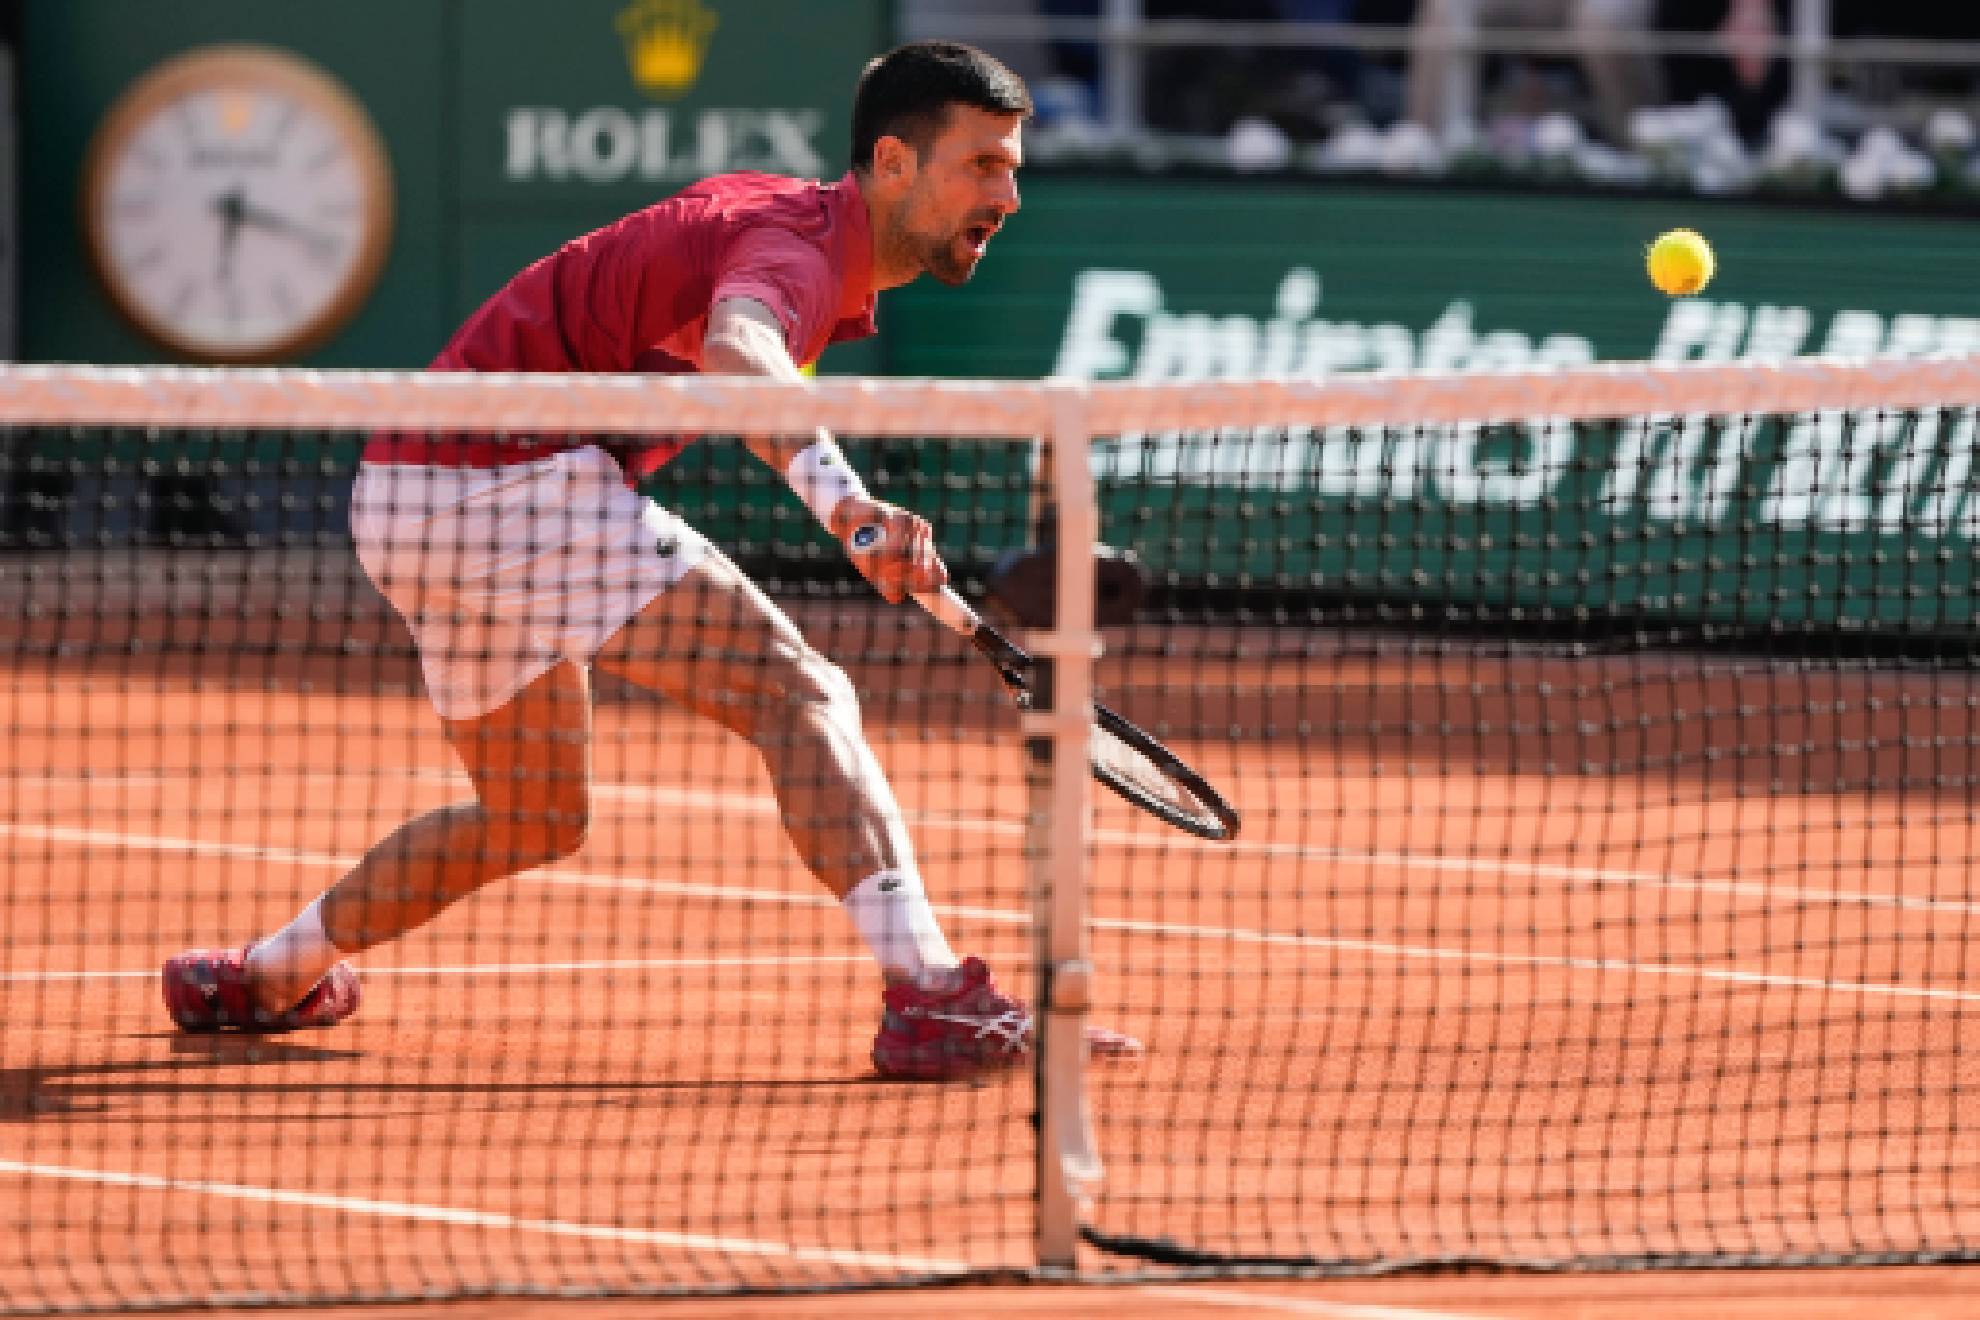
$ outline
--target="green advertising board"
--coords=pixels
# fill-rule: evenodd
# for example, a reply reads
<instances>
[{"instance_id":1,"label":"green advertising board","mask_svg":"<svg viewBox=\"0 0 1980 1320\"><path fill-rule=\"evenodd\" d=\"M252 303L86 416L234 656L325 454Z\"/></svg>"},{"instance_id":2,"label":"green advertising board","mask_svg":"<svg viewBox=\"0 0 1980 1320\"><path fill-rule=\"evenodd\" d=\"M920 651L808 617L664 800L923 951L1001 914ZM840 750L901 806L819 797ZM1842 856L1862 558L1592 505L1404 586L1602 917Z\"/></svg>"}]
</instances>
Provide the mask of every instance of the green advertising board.
<instances>
[{"instance_id":1,"label":"green advertising board","mask_svg":"<svg viewBox=\"0 0 1980 1320\"><path fill-rule=\"evenodd\" d=\"M1631 359L1682 361L1980 350L1980 226L1966 220L1684 201L1261 182L1039 177L969 288L904 290L888 311L891 363L904 374L1180 381L1418 369L1473 371ZM1762 625L1895 624L1955 632L1972 626L1980 521L1970 412L1760 419L1635 418L1575 427L1544 419L1488 429L1134 435L1106 441L1096 452L1105 533L1175 582L1341 593L1567 615L1619 612ZM1682 223L1706 230L1720 251L1721 275L1703 297L1672 302L1647 285L1641 255L1656 233Z\"/></svg>"},{"instance_id":2,"label":"green advertising board","mask_svg":"<svg viewBox=\"0 0 1980 1320\"><path fill-rule=\"evenodd\" d=\"M886 11L880 0L828 5L798 0L571 0L551 8L536 0L476 0L463 13L460 62L458 188L462 287L483 293L564 241L658 200L698 178L740 169L805 177L836 177L848 168L852 92L858 73L887 40ZM834 354L834 369L878 369L876 356Z\"/></svg>"},{"instance_id":3,"label":"green advertising board","mask_svg":"<svg viewBox=\"0 0 1980 1320\"><path fill-rule=\"evenodd\" d=\"M453 149L440 108L444 85L442 54L453 5L361 0L329 7L230 0L177 0L170 4L140 4L122 0L28 0L23 28L22 95L22 352L27 359L120 363L180 360L147 338L116 310L86 255L82 201L84 166L92 142L115 107L148 75L187 52L247 44L299 55L338 84L367 114L386 144L394 197L391 249L380 277L354 318L306 360L324 366L395 365L426 361L448 324L439 275L447 263L445 162Z\"/></svg>"},{"instance_id":4,"label":"green advertising board","mask_svg":"<svg viewBox=\"0 0 1980 1320\"><path fill-rule=\"evenodd\" d=\"M833 177L846 169L853 81L889 35L886 0L567 0L553 5L537 0L357 0L329 7L244 0L182 0L158 6L122 0L28 0L24 36L23 274L23 355L31 359L124 362L175 360L120 316L89 267L79 202L90 141L141 79L185 53L245 44L300 58L332 80L375 126L389 161L394 207L391 247L381 276L354 319L301 360L313 365L414 366L427 362L461 320L513 273L570 239L653 202L704 175L741 169ZM834 354L834 370L875 369L872 349Z\"/></svg>"},{"instance_id":5,"label":"green advertising board","mask_svg":"<svg viewBox=\"0 0 1980 1320\"><path fill-rule=\"evenodd\" d=\"M427 364L465 317L515 272L564 243L712 173L742 169L835 177L848 166L850 104L856 76L890 34L888 0L414 0L354 0L331 7L250 0L27 0L24 22L21 343L26 360L134 363L183 361L167 337L149 338L118 306L88 258L83 199L91 143L144 86L183 57L251 48L257 56L304 63L376 130L390 180L390 237L382 269L330 335L278 359L285 364L338 367L415 367ZM241 533L243 463L270 455L270 440L253 452L234 444L149 447L148 459L196 469L173 494L199 532ZM246 172L214 182L211 201L190 193L191 232L174 235L191 269L170 272L190 289L210 289L228 266L218 208L231 190L240 205L278 216L297 200ZM279 139L290 123L263 102L200 89L181 114L229 116L247 148ZM314 481L334 503L346 498L354 441L330 476L286 476L284 490L258 492L259 532L275 531L273 513ZM38 471L37 499L74 508L44 518L96 536L101 530L65 481ZM836 348L824 367L841 372L879 370L880 350L871 343ZM735 457L734 446L713 446L680 465L679 482ZM9 478L0 473L0 543L8 537ZM210 147L214 125L192 123L186 133ZM206 183L165 167L180 192ZM241 243L280 243L263 223ZM41 453L36 462L59 467L59 454Z\"/></svg>"}]
</instances>

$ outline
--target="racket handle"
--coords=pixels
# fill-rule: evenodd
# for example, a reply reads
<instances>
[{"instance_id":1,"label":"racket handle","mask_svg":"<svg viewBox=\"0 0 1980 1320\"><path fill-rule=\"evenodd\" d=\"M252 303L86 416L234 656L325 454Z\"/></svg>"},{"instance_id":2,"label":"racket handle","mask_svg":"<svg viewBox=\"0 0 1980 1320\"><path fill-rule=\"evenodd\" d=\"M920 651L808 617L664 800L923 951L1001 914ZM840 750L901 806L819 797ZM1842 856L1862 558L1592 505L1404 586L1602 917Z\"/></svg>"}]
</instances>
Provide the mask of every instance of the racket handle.
<instances>
[{"instance_id":1,"label":"racket handle","mask_svg":"<svg viewBox=\"0 0 1980 1320\"><path fill-rule=\"evenodd\" d=\"M914 599L934 618L965 639L973 639L980 622L979 617L969 604L951 588L945 587L938 591L914 593Z\"/></svg>"},{"instance_id":2,"label":"racket handle","mask_svg":"<svg viewBox=\"0 0 1980 1320\"><path fill-rule=\"evenodd\" d=\"M914 599L937 620L965 639L973 639L981 621L969 604L951 588L944 587L938 591L913 593ZM869 524L856 529L849 538L850 549L857 551L871 550L879 545L885 537L884 528L878 524Z\"/></svg>"}]
</instances>

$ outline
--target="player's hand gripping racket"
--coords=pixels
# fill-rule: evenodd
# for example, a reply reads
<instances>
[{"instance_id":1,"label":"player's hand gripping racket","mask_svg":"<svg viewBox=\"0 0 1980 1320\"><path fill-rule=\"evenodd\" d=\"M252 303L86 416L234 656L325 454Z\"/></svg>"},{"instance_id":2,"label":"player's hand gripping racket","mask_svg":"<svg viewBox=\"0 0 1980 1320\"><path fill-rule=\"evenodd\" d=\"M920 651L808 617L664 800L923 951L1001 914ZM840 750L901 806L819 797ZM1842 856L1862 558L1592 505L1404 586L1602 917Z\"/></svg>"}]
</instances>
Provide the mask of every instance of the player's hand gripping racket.
<instances>
[{"instance_id":1,"label":"player's hand gripping racket","mask_svg":"<svg viewBox=\"0 0 1980 1320\"><path fill-rule=\"evenodd\" d=\"M1095 778L1134 805L1183 830L1208 839L1226 841L1235 837L1241 824L1239 815L1207 781L1150 735L1097 701L1088 753ZM914 599L935 618L966 639L991 662L1022 708L1031 705L1033 658L987 622L957 593L946 587L937 592L914 593ZM852 533L852 549L865 550L876 548L883 534L877 526L866 526Z\"/></svg>"}]
</instances>

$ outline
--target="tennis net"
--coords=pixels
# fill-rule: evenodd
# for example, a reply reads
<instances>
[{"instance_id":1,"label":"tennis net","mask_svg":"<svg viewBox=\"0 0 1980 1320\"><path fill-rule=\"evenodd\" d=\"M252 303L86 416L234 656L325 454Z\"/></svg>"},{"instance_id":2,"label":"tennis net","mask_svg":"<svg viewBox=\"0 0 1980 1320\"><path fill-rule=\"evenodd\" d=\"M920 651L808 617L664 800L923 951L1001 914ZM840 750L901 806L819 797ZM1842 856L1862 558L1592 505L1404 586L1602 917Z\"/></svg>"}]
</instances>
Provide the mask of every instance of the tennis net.
<instances>
[{"instance_id":1,"label":"tennis net","mask_svg":"<svg viewBox=\"0 0 1980 1320\"><path fill-rule=\"evenodd\" d=\"M1456 1264L1577 1268L1963 1259L1980 1239L1972 1070L1976 748L1977 362L1959 361L1593 368L1541 375L1137 386L508 378L30 368L0 371L0 588L6 608L0 972L0 1311L475 1295L818 1289L960 1278L1382 1270ZM158 1001L162 958L266 935L407 820L470 794L434 709L435 678L352 546L352 474L371 433L578 436L606 482L659 417L669 433L708 434L641 487L735 561L851 679L949 941L1029 999L1053 999L1043 1063L973 1084L883 1085L866 1059L881 1000L871 957L785 832L771 762L792 734L721 727L752 682L721 611L702 601L644 654L592 667L585 762L517 733L495 782L588 788L562 851L360 959L365 1005L335 1031L182 1034ZM1064 617L1014 634L1056 661L1060 712L1018 713L992 672L921 611L879 604L779 481L726 435L836 428L877 494L927 514L967 598L994 597L1014 552L1106 541L1140 558L1148 590L1093 663L1085 555L1054 566ZM1244 814L1235 840L1201 841L1084 786L1081 695L1091 689L1201 770ZM1138 1061L1078 1058L1086 1017L1144 1038ZM1092 959L1090 1005L1069 975Z\"/></svg>"}]
</instances>

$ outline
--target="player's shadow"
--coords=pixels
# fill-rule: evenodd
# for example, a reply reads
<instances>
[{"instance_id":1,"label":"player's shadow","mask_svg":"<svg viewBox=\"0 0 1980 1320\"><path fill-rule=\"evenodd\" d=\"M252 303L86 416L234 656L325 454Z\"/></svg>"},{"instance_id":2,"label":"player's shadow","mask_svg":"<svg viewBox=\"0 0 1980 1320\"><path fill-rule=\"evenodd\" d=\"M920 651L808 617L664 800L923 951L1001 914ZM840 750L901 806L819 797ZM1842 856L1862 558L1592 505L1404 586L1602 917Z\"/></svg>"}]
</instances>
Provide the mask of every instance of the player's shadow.
<instances>
[{"instance_id":1,"label":"player's shadow","mask_svg":"<svg viewBox=\"0 0 1980 1320\"><path fill-rule=\"evenodd\" d=\"M256 1064L350 1061L365 1058L363 1051L330 1048L301 1043L289 1038L236 1034L191 1034L175 1031L135 1033L143 1039L165 1042L177 1060L198 1060L210 1064Z\"/></svg>"},{"instance_id":2,"label":"player's shadow","mask_svg":"<svg viewBox=\"0 0 1980 1320\"><path fill-rule=\"evenodd\" d=\"M648 1096L707 1092L721 1095L727 1104L754 1091L765 1107L810 1106L822 1090L886 1088L897 1084L873 1075L832 1078L734 1077L707 1078L545 1077L524 1081L407 1078L403 1076L339 1077L333 1092L362 1098L349 1106L324 1103L331 1093L323 1078L306 1073L277 1081L254 1078L255 1070L274 1064L347 1064L376 1058L362 1051L326 1048L261 1037L230 1035L190 1036L179 1033L142 1033L145 1038L169 1037L170 1058L116 1059L0 1069L0 1124L66 1117L124 1118L133 1102L144 1101L146 1124L209 1120L217 1102L240 1107L232 1122L281 1122L385 1114L384 1102L452 1097L457 1112L462 1098L497 1100L533 1095L556 1098L555 1107L567 1105L571 1096L590 1094L601 1107L635 1106ZM189 1102L183 1113L176 1110L178 1099ZM301 1110L283 1101L307 1101Z\"/></svg>"},{"instance_id":3,"label":"player's shadow","mask_svg":"<svg viewBox=\"0 0 1980 1320\"><path fill-rule=\"evenodd\" d=\"M171 1032L173 1059L119 1059L19 1067L0 1067L0 1123L28 1121L42 1117L110 1112L115 1100L135 1096L216 1091L210 1070L217 1065L255 1065L273 1063L343 1062L363 1058L362 1053L244 1037L193 1037ZM301 1093L317 1090L316 1084L303 1081L271 1089Z\"/></svg>"}]
</instances>

